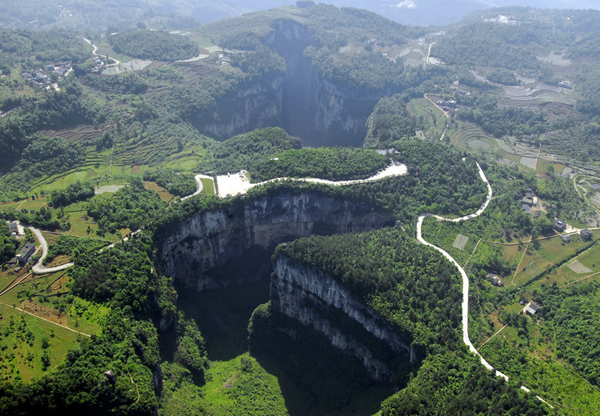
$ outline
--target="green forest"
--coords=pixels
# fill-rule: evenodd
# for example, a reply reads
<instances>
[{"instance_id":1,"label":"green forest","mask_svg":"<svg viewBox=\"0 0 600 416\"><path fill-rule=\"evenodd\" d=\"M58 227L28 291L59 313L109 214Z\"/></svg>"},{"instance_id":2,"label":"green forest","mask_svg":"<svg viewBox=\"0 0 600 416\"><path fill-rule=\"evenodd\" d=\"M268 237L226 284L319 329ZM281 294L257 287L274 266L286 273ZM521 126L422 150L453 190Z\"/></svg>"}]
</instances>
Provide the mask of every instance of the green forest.
<instances>
[{"instance_id":1,"label":"green forest","mask_svg":"<svg viewBox=\"0 0 600 416\"><path fill-rule=\"evenodd\" d=\"M198 52L198 48L194 42L181 35L172 34L166 31L142 30L137 30L133 31L124 31L110 36L109 40L115 52L130 56L135 58L165 61L171 61L187 59L196 56Z\"/></svg>"},{"instance_id":2,"label":"green forest","mask_svg":"<svg viewBox=\"0 0 600 416\"><path fill-rule=\"evenodd\" d=\"M333 180L346 180L361 179L371 176L384 169L389 163L386 157L379 155L375 151L352 148L319 148L315 149L295 149L276 154L269 158L258 162L250 168L252 182L259 182L281 177L314 178Z\"/></svg>"}]
</instances>

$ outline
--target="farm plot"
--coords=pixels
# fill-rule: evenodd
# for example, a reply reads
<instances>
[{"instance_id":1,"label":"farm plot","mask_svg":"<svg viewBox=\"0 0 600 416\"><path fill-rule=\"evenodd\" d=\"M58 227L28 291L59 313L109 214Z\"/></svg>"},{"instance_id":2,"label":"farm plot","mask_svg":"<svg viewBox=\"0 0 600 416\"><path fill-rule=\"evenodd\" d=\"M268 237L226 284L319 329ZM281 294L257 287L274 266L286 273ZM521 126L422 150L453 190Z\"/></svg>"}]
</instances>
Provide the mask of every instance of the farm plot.
<instances>
[{"instance_id":1,"label":"farm plot","mask_svg":"<svg viewBox=\"0 0 600 416\"><path fill-rule=\"evenodd\" d=\"M566 263L548 277L547 281L555 282L559 285L564 285L579 281L589 281L590 278L600 282L600 275L597 273L600 272L600 245L596 245L579 255L575 260L576 263L572 262ZM582 273L584 270L590 270ZM596 231L596 239L598 235Z\"/></svg>"},{"instance_id":2,"label":"farm plot","mask_svg":"<svg viewBox=\"0 0 600 416\"><path fill-rule=\"evenodd\" d=\"M554 238L540 241L540 250L532 251L530 246L523 258L519 269L514 279L514 284L518 285L522 285L539 274L547 270L555 264L565 260L573 256L579 251L591 244L587 242L583 242L578 235L573 235L571 243L565 243L561 238Z\"/></svg>"},{"instance_id":3,"label":"farm plot","mask_svg":"<svg viewBox=\"0 0 600 416\"><path fill-rule=\"evenodd\" d=\"M567 267L577 274L585 274L590 273L593 271L592 270L585 266L578 260L573 260L573 261L567 264Z\"/></svg>"},{"instance_id":4,"label":"farm plot","mask_svg":"<svg viewBox=\"0 0 600 416\"><path fill-rule=\"evenodd\" d=\"M498 146L495 139L482 131L475 124L455 120L450 126L446 133L452 144L462 149L474 151L480 151L493 152L498 150Z\"/></svg>"},{"instance_id":5,"label":"farm plot","mask_svg":"<svg viewBox=\"0 0 600 416\"><path fill-rule=\"evenodd\" d=\"M0 328L4 335L0 340L0 380L14 380L17 376L27 381L40 377L48 371L54 369L65 359L67 352L77 345L81 335L62 327L17 310L0 302Z\"/></svg>"},{"instance_id":6,"label":"farm plot","mask_svg":"<svg viewBox=\"0 0 600 416\"><path fill-rule=\"evenodd\" d=\"M439 222L432 218L424 220L423 229L423 237L428 241L444 249L461 264L465 264L473 251L480 238L471 228L467 228L462 224L443 222Z\"/></svg>"},{"instance_id":7,"label":"farm plot","mask_svg":"<svg viewBox=\"0 0 600 416\"><path fill-rule=\"evenodd\" d=\"M536 170L537 162L537 158L529 157L521 157L520 162L520 164L530 169L535 170Z\"/></svg>"},{"instance_id":8,"label":"farm plot","mask_svg":"<svg viewBox=\"0 0 600 416\"><path fill-rule=\"evenodd\" d=\"M465 236L461 234L458 234L452 246L462 251L464 250L465 246L469 240L469 237Z\"/></svg>"},{"instance_id":9,"label":"farm plot","mask_svg":"<svg viewBox=\"0 0 600 416\"><path fill-rule=\"evenodd\" d=\"M424 137L430 139L439 140L446 124L447 120L443 112L426 99L425 98L413 99L408 105L407 108L410 114L419 117L423 117L424 121L427 126L427 130L424 133Z\"/></svg>"},{"instance_id":10,"label":"farm plot","mask_svg":"<svg viewBox=\"0 0 600 416\"><path fill-rule=\"evenodd\" d=\"M90 141L103 134L103 133L112 129L112 125L104 125L100 127L96 127L92 125L83 124L68 129L58 130L48 130L41 132L48 137L62 137L70 143L84 141Z\"/></svg>"}]
</instances>

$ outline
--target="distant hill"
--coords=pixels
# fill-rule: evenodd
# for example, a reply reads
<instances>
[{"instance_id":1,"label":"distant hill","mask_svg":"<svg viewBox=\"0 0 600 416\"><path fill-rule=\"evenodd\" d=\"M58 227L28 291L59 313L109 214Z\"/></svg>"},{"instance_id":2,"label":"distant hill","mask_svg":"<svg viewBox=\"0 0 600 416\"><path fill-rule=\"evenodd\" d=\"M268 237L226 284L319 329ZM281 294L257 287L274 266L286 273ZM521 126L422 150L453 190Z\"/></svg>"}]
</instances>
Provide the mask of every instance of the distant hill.
<instances>
[{"instance_id":1,"label":"distant hill","mask_svg":"<svg viewBox=\"0 0 600 416\"><path fill-rule=\"evenodd\" d=\"M292 0L262 0L258 2L250 2L242 0L106 0L100 3L89 0L25 0L21 2L10 2L6 0L0 0L0 26L33 29L47 29L53 27L60 27L92 32L104 31L108 28L121 28L134 26L139 23L150 24L153 28L172 29L190 27L199 23L203 24L237 16L253 11L264 10L296 3ZM557 9L600 9L600 4L593 0L382 0L375 2L364 0L318 0L314 3L326 3L341 7L351 7L367 9L403 24L416 26L445 25L457 22L470 13L495 7L520 6Z\"/></svg>"}]
</instances>

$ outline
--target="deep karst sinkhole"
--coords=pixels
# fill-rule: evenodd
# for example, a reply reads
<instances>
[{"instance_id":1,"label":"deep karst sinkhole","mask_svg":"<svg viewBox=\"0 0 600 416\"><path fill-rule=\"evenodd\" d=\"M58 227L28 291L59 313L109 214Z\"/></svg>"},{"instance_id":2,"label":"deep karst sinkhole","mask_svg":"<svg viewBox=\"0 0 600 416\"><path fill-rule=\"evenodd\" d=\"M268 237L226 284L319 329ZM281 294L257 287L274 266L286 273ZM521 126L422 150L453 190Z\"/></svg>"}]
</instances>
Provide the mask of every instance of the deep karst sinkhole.
<instances>
[{"instance_id":1,"label":"deep karst sinkhole","mask_svg":"<svg viewBox=\"0 0 600 416\"><path fill-rule=\"evenodd\" d=\"M210 360L224 361L233 359L249 351L268 372L277 376L283 394L293 409L292 414L335 414L334 409L344 409L340 414L352 414L351 409L363 408L362 414L376 412L380 402L402 384L410 365L407 353L398 354L345 313L329 305L299 285L293 288L294 302L305 299L304 317L310 318L312 313L321 330L317 330L285 314L286 300L279 295L269 310L264 304L273 300L275 280L271 257L276 244L312 235L369 231L394 224L392 216L375 210L367 204L342 200L329 196L307 192L299 193L279 192L272 195L246 200L239 206L198 213L165 231L160 237L161 255L165 272L174 277L179 296L178 305L185 314L195 320L205 339ZM359 346L350 352L340 348L340 339L343 345ZM372 369L382 370L385 377L377 377ZM389 378L398 369L397 379ZM362 314L363 306L357 305L357 311ZM368 362L356 351L364 352Z\"/></svg>"},{"instance_id":2,"label":"deep karst sinkhole","mask_svg":"<svg viewBox=\"0 0 600 416\"><path fill-rule=\"evenodd\" d=\"M267 72L249 82L242 84L239 89L216 101L218 118L213 110L199 114L194 121L201 131L214 138L225 139L262 127L283 127L290 135L300 137L306 146L362 146L367 130L367 121L376 104L383 96L392 95L398 91L374 91L366 92L339 81L333 81L319 71L311 59L303 52L313 43L312 34L306 26L290 20L276 20L273 24L273 31L263 41L266 46L271 48L285 60L285 72Z\"/></svg>"}]
</instances>

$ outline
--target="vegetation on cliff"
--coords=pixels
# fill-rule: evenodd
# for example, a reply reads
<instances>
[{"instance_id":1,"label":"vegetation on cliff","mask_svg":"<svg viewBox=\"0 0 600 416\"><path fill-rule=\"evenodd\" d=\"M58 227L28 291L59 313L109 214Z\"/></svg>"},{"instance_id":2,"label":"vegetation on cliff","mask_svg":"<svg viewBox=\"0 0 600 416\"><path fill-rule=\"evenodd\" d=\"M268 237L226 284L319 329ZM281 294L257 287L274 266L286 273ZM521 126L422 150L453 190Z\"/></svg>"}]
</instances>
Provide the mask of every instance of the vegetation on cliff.
<instances>
[{"instance_id":1,"label":"vegetation on cliff","mask_svg":"<svg viewBox=\"0 0 600 416\"><path fill-rule=\"evenodd\" d=\"M372 148L385 148L393 142L401 139L413 137L416 131L423 128L423 120L410 114L407 109L407 97L398 94L391 97L383 97L377 104L367 122L368 130L363 147Z\"/></svg>"},{"instance_id":2,"label":"vegetation on cliff","mask_svg":"<svg viewBox=\"0 0 600 416\"><path fill-rule=\"evenodd\" d=\"M311 406L293 408L293 398L323 404L328 415L345 404L373 400L363 413L374 413L392 390L378 385L331 347L322 357L327 341L287 323L307 345L288 339L268 344L273 357L293 356L279 375L283 385L265 381L267 362L244 357L208 369L204 341L196 325L181 315L172 281L161 275L150 237L141 232L129 242L99 253L97 243L80 238L95 233L115 241L139 227L156 230L156 242L169 233L173 225L201 211L224 209L234 213L254 198L308 192L362 204L395 215L399 228L366 235L304 240L289 244L331 272L430 353L419 370L397 384L407 388L383 404L384 415L425 412L538 414L540 410L511 385L489 375L460 345L456 272L409 237L419 212L458 216L477 210L487 194L471 154L475 154L494 187L494 198L482 217L459 224L424 222L424 236L469 266L472 340L483 343L505 325L505 331L485 345L484 357L511 376L573 413L599 408L597 352L593 321L597 322L596 247L586 256L578 236L570 244L550 237L555 216L581 228L598 220L586 200L597 200L597 180L583 173L571 178L567 167L592 174L600 157L597 52L600 13L592 11L543 12L527 8L498 11L443 31L404 27L362 10L319 5L304 9L287 7L200 28L185 36L144 29L145 23L127 19L141 30L126 32L115 17L112 43L91 29L109 17L86 23L62 9L60 19L85 28L86 34L0 29L0 197L2 218L21 220L48 230L67 230L78 237L49 238L51 257L64 254L77 262L71 271L22 282L2 297L0 374L10 381L0 385L0 413L156 413L209 413L222 396L228 397L223 413L236 409L260 414L272 402L274 413L295 410L311 414ZM369 151L342 149L300 149L301 142L275 126L216 142L203 134L218 134L222 140L235 132L281 122L281 99L287 92L285 74L297 62L282 53L281 36L290 36L303 72L318 79L320 97L347 111L351 118L333 117L332 126L355 122L358 112L366 117L381 96L367 124L366 147L394 148L394 160L407 165L409 174L372 183L340 187L287 182L253 188L247 195L224 200L203 195L169 205L142 185L140 178L153 181L179 196L192 193L194 172L232 173L246 168L254 181L280 176L318 176L338 180L371 175L385 160ZM45 350L42 339L32 339L37 316L13 320L20 310L42 310L81 333L82 342L56 370L60 355L24 353L20 345ZM197 42L215 52L203 60L185 63L159 62L144 69L116 75L98 74L89 46L80 36L92 39L100 54L128 60L118 54L169 61L198 54ZM96 335L86 342L88 325L79 311L84 302L111 313L95 322ZM521 199L526 188L536 193L545 211L537 220L523 210ZM0 224L0 261L13 256L19 245ZM531 298L542 304L536 318L515 314ZM157 14L142 17L151 28L182 21ZM574 252L592 273L579 275L568 269ZM0 271L1 290L28 272ZM51 24L56 17L40 2L39 19L30 26ZM93 196L96 185L122 185L135 179L121 191ZM44 89L26 79L35 72L45 73L52 83ZM51 69L68 59L74 68L65 78ZM507 284L504 288L492 286L485 278L491 272L500 274ZM65 350L77 342L77 333L61 327L70 334L60 346ZM286 383L288 374L303 380L294 392ZM357 377L348 391L341 391L338 380ZM265 307L256 311L256 321L271 322ZM499 12L516 19L515 25L495 21ZM424 59L430 45L432 56L444 60L444 66ZM453 246L459 235L469 239L463 249ZM363 97L370 103L367 109L354 107ZM573 379L589 388L571 389ZM236 261L229 262L227 272L237 268ZM486 158L486 151L506 166ZM104 73L126 70L127 64Z\"/></svg>"},{"instance_id":3,"label":"vegetation on cliff","mask_svg":"<svg viewBox=\"0 0 600 416\"><path fill-rule=\"evenodd\" d=\"M60 364L57 370L30 384L23 384L18 380L0 385L0 409L3 414L25 415L43 411L52 414L59 414L68 411L81 414L152 414L158 406L160 392L162 388L158 336L154 321L169 319L173 322L178 349L177 360L193 372L202 374L206 363L203 341L193 323L185 321L182 316L178 317L175 304L176 294L169 279L155 272L151 258L152 252L152 241L148 235L141 233L129 240L99 253L95 251L83 254L77 258L76 264L70 271L73 283L72 294L100 302L109 307L110 311L104 322L102 332L82 341L80 345L68 353L66 361Z\"/></svg>"},{"instance_id":4,"label":"vegetation on cliff","mask_svg":"<svg viewBox=\"0 0 600 416\"><path fill-rule=\"evenodd\" d=\"M430 345L454 345L460 343L460 302L462 298L460 277L455 267L431 249L410 238L397 227L368 233L323 237L315 236L295 241L278 247L274 255L285 255L301 263L310 265L322 270L348 288L354 295L395 326L400 332L412 334L413 345L425 349ZM409 297L412 302L405 302Z\"/></svg>"},{"instance_id":5,"label":"vegetation on cliff","mask_svg":"<svg viewBox=\"0 0 600 416\"><path fill-rule=\"evenodd\" d=\"M203 162L198 169L203 172L211 171L217 174L222 174L238 172L243 169L251 171L255 165L264 159L275 155L283 151L302 147L301 139L288 135L286 131L280 128L265 128L233 137L222 142L214 142L208 147L211 157Z\"/></svg>"}]
</instances>

